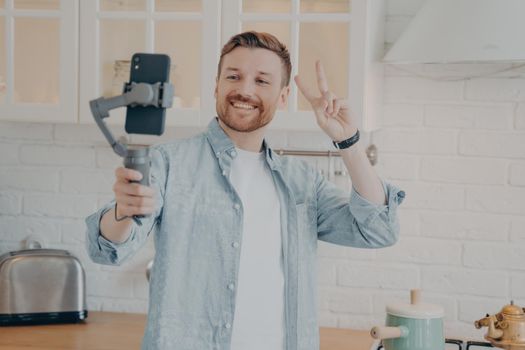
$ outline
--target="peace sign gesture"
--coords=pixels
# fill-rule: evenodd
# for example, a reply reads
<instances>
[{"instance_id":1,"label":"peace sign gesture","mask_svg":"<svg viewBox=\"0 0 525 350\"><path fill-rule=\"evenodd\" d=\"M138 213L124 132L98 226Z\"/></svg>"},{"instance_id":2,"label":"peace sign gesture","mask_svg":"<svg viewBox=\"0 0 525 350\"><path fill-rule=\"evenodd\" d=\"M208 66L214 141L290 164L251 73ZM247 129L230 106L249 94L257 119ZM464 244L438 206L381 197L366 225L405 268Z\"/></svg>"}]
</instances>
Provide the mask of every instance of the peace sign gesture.
<instances>
[{"instance_id":1,"label":"peace sign gesture","mask_svg":"<svg viewBox=\"0 0 525 350\"><path fill-rule=\"evenodd\" d=\"M319 59L316 63L317 80L320 96L308 87L307 88L297 74L294 79L299 89L303 95L311 105L316 117L319 127L334 141L338 142L349 138L355 134L357 130L356 124L351 115L349 107L348 100L337 98L336 95L329 91L327 82L323 67Z\"/></svg>"}]
</instances>

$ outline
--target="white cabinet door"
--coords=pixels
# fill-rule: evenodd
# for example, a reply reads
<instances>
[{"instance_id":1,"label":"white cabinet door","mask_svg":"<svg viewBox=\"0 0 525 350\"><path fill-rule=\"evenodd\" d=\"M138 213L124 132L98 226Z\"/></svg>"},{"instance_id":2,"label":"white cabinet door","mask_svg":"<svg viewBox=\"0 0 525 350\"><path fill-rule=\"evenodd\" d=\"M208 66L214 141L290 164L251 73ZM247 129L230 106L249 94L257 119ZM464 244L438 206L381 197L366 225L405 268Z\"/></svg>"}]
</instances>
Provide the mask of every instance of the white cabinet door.
<instances>
[{"instance_id":1,"label":"white cabinet door","mask_svg":"<svg viewBox=\"0 0 525 350\"><path fill-rule=\"evenodd\" d=\"M43 122L77 122L78 80L78 0L48 0L44 1L28 0L2 0L0 4L0 62L0 120Z\"/></svg>"},{"instance_id":2,"label":"white cabinet door","mask_svg":"<svg viewBox=\"0 0 525 350\"><path fill-rule=\"evenodd\" d=\"M316 85L314 63L316 59L322 59L332 92L349 98L353 112L359 117L361 130L368 131L378 128L382 104L382 66L379 62L383 46L384 0L222 0L0 0L0 37L7 39L0 42L0 120L94 123L88 102L95 98L120 94L124 82L129 80L129 60L134 52L161 52L169 54L172 60L171 79L175 86L174 107L167 110L166 125L205 126L215 114L214 91L218 59L222 45L233 35L245 30L267 31L274 34L286 44L290 50L293 68L292 76L299 73L308 84ZM271 125L272 129L295 130L318 130L315 119L307 103L292 83L289 104L285 110L280 110ZM124 124L125 107L111 112L108 124Z\"/></svg>"},{"instance_id":3,"label":"white cabinet door","mask_svg":"<svg viewBox=\"0 0 525 350\"><path fill-rule=\"evenodd\" d=\"M361 129L367 132L376 128L381 115L383 70L379 61L381 57L383 44L384 0L271 0L267 1L251 0L225 0L222 5L222 44L226 43L231 36L242 31L249 30L269 32L285 43L290 51L292 63L292 77L298 73L307 84L317 87L315 75L315 60L320 59L324 66L331 90L339 97L345 97L349 99L352 111L359 119ZM279 111L271 125L272 129L303 130L318 130L314 115L308 103L300 93L292 79L288 109Z\"/></svg>"},{"instance_id":4,"label":"white cabinet door","mask_svg":"<svg viewBox=\"0 0 525 350\"><path fill-rule=\"evenodd\" d=\"M217 58L219 53L219 19L220 13L217 1L185 0L81 0L80 23L81 27L80 112L80 122L92 123L92 116L89 110L89 101L100 96L113 96L122 93L123 83L129 81L129 60L134 52L165 53L170 56L172 65L169 77L175 88L174 106L166 112L166 125L191 126L198 126L207 122L214 112L213 93ZM108 124L123 124L125 116L125 107L111 112Z\"/></svg>"}]
</instances>

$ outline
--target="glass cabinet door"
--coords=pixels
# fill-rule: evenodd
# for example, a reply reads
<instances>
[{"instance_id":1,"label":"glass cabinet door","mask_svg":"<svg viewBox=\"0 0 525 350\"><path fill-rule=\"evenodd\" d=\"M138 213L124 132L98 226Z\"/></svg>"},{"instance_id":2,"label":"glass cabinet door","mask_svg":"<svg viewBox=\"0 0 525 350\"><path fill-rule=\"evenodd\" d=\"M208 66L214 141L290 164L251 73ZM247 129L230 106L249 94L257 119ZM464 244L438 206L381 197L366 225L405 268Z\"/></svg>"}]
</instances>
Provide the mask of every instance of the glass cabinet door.
<instances>
[{"instance_id":1,"label":"glass cabinet door","mask_svg":"<svg viewBox=\"0 0 525 350\"><path fill-rule=\"evenodd\" d=\"M77 52L78 30L76 16L78 9L78 0L5 0L0 3L0 112L0 119L19 121L36 121L77 122Z\"/></svg>"},{"instance_id":2,"label":"glass cabinet door","mask_svg":"<svg viewBox=\"0 0 525 350\"><path fill-rule=\"evenodd\" d=\"M376 116L366 115L367 111L378 113L381 103L381 90L370 87L371 83L378 82L377 86L381 86L382 72L376 69L373 73L369 66L375 61L379 67L380 53L374 45L381 43L384 18L384 0L378 0L272 0L268 1L248 0L223 1L223 22L222 45L232 36L242 31L253 30L271 33L285 44L290 52L292 64L291 91L287 109L278 112L270 127L278 129L319 130L309 104L296 87L293 76L299 74L304 82L317 91L315 61L320 59L323 64L330 90L339 97L349 99L353 111L359 115L360 126L372 125L363 121ZM364 108L367 100L374 103L375 108Z\"/></svg>"},{"instance_id":3,"label":"glass cabinet door","mask_svg":"<svg viewBox=\"0 0 525 350\"><path fill-rule=\"evenodd\" d=\"M209 103L205 104L213 95L213 87L215 67L210 67L210 57L218 56L219 42L217 35L220 31L218 27L220 14L215 1L193 0L94 0L81 3L81 53L80 116L81 122L91 122L92 118L88 106L89 100L102 96L108 97L121 94L124 83L129 81L130 57L137 52L169 54L171 60L170 79L174 86L173 107L166 111L166 125L178 125L197 126L201 125L201 117L208 120L211 109ZM125 108L112 110L108 123L124 124Z\"/></svg>"}]
</instances>

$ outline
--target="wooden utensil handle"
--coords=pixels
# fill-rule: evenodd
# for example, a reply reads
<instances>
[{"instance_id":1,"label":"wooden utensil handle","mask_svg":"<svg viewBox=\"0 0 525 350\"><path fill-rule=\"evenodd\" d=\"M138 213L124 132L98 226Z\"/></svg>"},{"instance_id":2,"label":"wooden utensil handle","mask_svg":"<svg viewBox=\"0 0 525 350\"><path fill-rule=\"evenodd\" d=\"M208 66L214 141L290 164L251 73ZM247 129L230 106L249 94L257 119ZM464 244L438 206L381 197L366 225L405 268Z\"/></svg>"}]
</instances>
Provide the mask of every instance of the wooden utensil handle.
<instances>
[{"instance_id":1,"label":"wooden utensil handle","mask_svg":"<svg viewBox=\"0 0 525 350\"><path fill-rule=\"evenodd\" d=\"M420 303L421 299L421 290L419 289L412 289L410 292L410 301L412 305L414 305Z\"/></svg>"},{"instance_id":2,"label":"wooden utensil handle","mask_svg":"<svg viewBox=\"0 0 525 350\"><path fill-rule=\"evenodd\" d=\"M373 338L378 339L386 339L397 338L401 337L403 333L400 327L381 327L377 326L372 328L370 333Z\"/></svg>"}]
</instances>

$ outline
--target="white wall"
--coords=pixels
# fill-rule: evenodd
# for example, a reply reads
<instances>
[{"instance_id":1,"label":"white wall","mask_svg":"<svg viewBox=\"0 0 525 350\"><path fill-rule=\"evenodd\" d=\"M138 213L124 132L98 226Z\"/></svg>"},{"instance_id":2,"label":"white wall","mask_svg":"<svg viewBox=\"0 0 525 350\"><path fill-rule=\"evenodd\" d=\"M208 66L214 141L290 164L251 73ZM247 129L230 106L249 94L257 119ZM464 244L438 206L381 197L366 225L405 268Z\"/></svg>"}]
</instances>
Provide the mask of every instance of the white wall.
<instances>
[{"instance_id":1,"label":"white wall","mask_svg":"<svg viewBox=\"0 0 525 350\"><path fill-rule=\"evenodd\" d=\"M483 332L474 330L472 322L488 312L495 313L511 299L523 306L525 301L525 205L522 199L525 195L525 69L480 79L462 80L460 76L481 74L507 67L495 65L438 66L387 66L385 81L385 126L372 136L380 151L379 174L406 190L408 196L401 208L401 240L395 247L379 250L361 250L320 243L319 257L319 306L322 325L365 329L384 322L385 304L398 299L408 301L408 289L422 287L426 301L440 304L445 308L447 336L466 334L480 338ZM0 253L20 248L20 240L31 234L40 234L48 247L68 249L80 258L87 272L88 308L92 310L113 310L145 313L147 304L146 264L153 255L153 245L149 245L123 267L98 266L90 262L84 250L84 217L111 198L113 170L121 161L108 148L99 131L93 126L10 123L0 123ZM388 0L387 47L394 41L421 4L423 0ZM271 143L276 147L296 147L326 149L331 144L319 133L272 132ZM197 133L195 129L168 130L163 139L188 136ZM418 77L419 75L441 79L451 77L459 81L441 81Z\"/></svg>"}]
</instances>

